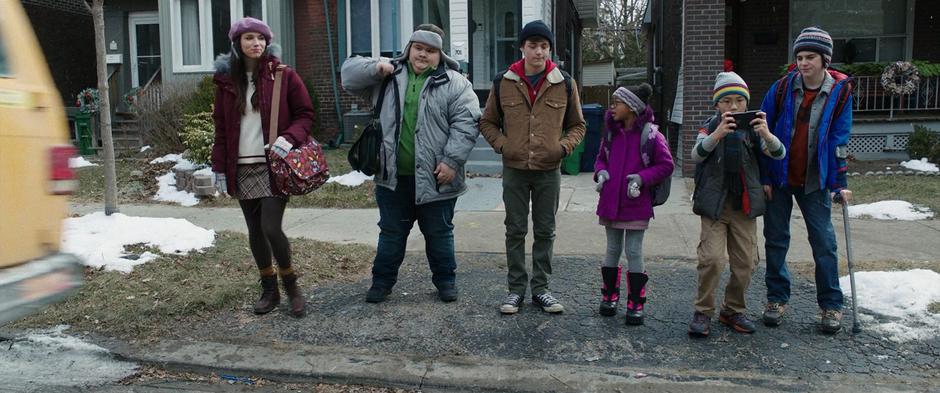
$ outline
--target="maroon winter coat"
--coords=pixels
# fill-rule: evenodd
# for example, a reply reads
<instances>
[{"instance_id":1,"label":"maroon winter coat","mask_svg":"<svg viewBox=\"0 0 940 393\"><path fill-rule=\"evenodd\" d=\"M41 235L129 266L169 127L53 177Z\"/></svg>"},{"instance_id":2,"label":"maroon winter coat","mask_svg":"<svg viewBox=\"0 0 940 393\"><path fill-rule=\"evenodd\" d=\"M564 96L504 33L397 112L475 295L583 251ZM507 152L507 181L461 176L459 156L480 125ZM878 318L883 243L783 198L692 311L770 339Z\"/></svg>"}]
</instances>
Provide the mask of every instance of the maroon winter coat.
<instances>
[{"instance_id":1,"label":"maroon winter coat","mask_svg":"<svg viewBox=\"0 0 940 393\"><path fill-rule=\"evenodd\" d=\"M228 55L222 55L216 61L216 72L214 82L216 86L214 106L215 138L211 159L213 172L225 174L229 194L234 195L237 189L236 174L239 153L240 123L242 115L237 111L237 96L234 84L229 74ZM310 134L315 115L308 92L298 74L292 69L288 67L283 70L278 121L278 134L295 146L302 144ZM262 94L259 98L264 143L269 145L269 130L274 81L274 71L281 61L273 56L265 56L260 59L261 65L256 90ZM279 194L272 182L272 193Z\"/></svg>"}]
</instances>

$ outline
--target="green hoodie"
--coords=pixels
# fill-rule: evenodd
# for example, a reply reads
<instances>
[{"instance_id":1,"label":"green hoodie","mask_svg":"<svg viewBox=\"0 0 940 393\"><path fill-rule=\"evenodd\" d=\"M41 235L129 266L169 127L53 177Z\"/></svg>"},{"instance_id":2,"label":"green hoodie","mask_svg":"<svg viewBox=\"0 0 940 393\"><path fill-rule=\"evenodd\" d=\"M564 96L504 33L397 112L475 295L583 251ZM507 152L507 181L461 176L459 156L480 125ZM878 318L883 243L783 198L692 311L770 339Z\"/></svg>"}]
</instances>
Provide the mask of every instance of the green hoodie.
<instances>
[{"instance_id":1,"label":"green hoodie","mask_svg":"<svg viewBox=\"0 0 940 393\"><path fill-rule=\"evenodd\" d=\"M403 110L403 117L397 155L398 176L413 176L415 173L415 133L421 92L425 83L430 73L434 71L437 67L430 67L420 74L415 74L409 62L408 69L408 82L405 94L405 102Z\"/></svg>"}]
</instances>

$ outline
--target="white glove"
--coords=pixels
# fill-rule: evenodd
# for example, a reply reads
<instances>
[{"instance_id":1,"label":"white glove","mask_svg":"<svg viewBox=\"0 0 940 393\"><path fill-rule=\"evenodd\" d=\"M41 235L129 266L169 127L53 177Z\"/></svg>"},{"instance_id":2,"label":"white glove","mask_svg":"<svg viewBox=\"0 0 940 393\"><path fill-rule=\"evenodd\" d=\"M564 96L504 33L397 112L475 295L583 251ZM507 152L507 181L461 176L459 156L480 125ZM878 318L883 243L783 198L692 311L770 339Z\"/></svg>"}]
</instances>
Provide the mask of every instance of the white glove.
<instances>
[{"instance_id":1,"label":"white glove","mask_svg":"<svg viewBox=\"0 0 940 393\"><path fill-rule=\"evenodd\" d=\"M225 174L221 173L214 173L214 184L216 188L217 192L227 196L227 185L226 178Z\"/></svg>"},{"instance_id":2,"label":"white glove","mask_svg":"<svg viewBox=\"0 0 940 393\"><path fill-rule=\"evenodd\" d=\"M293 146L290 142L288 142L283 136L279 136L276 140L272 146L271 145L271 150L280 157L283 158L287 155Z\"/></svg>"},{"instance_id":3,"label":"white glove","mask_svg":"<svg viewBox=\"0 0 940 393\"><path fill-rule=\"evenodd\" d=\"M606 170L602 170L598 172L597 177L597 184L595 188L597 192L601 192L602 188L603 190L603 186L609 179L609 174Z\"/></svg>"},{"instance_id":4,"label":"white glove","mask_svg":"<svg viewBox=\"0 0 940 393\"><path fill-rule=\"evenodd\" d=\"M642 186L642 178L637 174L632 174L627 176L627 180L629 185L628 190L628 196L632 199L638 197L640 194L640 189Z\"/></svg>"}]
</instances>

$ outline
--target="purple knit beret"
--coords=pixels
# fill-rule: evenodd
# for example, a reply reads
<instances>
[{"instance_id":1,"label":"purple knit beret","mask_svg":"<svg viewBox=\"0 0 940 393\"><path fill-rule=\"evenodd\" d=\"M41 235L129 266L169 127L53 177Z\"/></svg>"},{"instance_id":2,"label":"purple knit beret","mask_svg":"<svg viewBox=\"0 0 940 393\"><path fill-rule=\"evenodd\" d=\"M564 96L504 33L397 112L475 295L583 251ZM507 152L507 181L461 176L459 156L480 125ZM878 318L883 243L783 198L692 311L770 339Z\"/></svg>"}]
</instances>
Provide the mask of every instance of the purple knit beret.
<instances>
[{"instance_id":1,"label":"purple knit beret","mask_svg":"<svg viewBox=\"0 0 940 393\"><path fill-rule=\"evenodd\" d=\"M232 25L228 34L231 41L236 41L243 33L250 32L254 32L259 33L265 37L267 43L270 44L273 39L273 33L269 26L262 21L251 17L246 17L237 21Z\"/></svg>"}]
</instances>

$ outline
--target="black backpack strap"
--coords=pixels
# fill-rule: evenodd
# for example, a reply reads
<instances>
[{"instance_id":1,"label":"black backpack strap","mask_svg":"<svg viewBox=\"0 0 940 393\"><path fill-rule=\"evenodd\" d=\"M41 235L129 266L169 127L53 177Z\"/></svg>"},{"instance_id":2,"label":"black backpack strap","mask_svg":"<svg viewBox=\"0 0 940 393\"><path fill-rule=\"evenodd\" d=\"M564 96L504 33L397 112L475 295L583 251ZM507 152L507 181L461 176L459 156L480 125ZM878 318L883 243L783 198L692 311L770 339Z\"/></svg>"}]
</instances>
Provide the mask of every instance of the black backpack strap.
<instances>
[{"instance_id":1,"label":"black backpack strap","mask_svg":"<svg viewBox=\"0 0 940 393\"><path fill-rule=\"evenodd\" d=\"M563 132L566 131L565 126L566 128L569 119L568 114L568 106L571 102L572 91L573 93L572 80L571 75L566 72L562 70L558 70L562 73L565 85L566 91L566 97L567 97L565 113L562 126Z\"/></svg>"},{"instance_id":2,"label":"black backpack strap","mask_svg":"<svg viewBox=\"0 0 940 393\"><path fill-rule=\"evenodd\" d=\"M394 77L393 75L389 75L383 80L376 103L372 111L372 117L373 121L378 121L381 112L385 94L387 87L390 82Z\"/></svg>"},{"instance_id":3,"label":"black backpack strap","mask_svg":"<svg viewBox=\"0 0 940 393\"><path fill-rule=\"evenodd\" d=\"M501 99L500 95L501 83L503 79L504 72L500 72L492 81L493 85L493 90L495 98L495 105L499 115L500 121L500 125L502 128L504 113L501 104Z\"/></svg>"}]
</instances>

